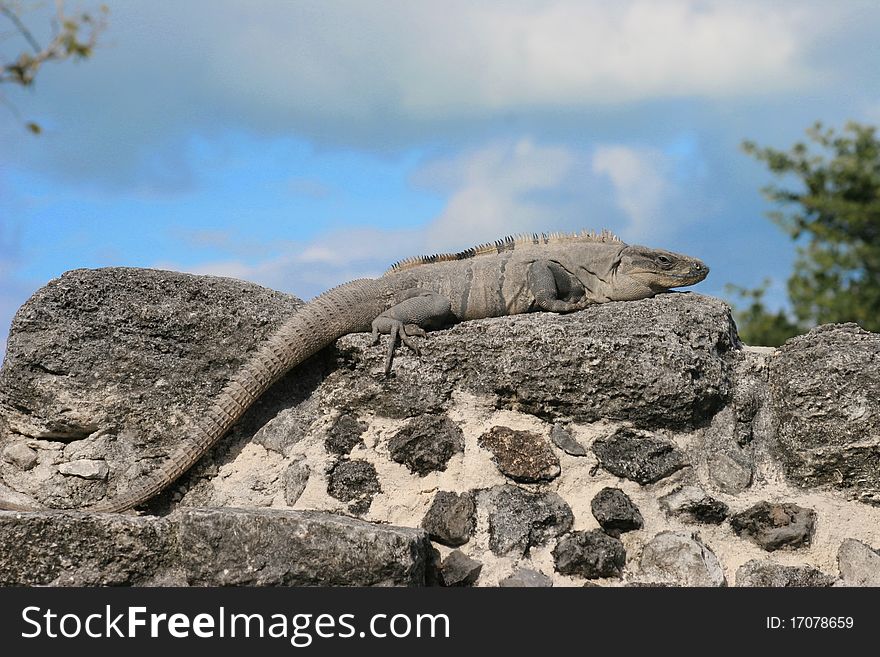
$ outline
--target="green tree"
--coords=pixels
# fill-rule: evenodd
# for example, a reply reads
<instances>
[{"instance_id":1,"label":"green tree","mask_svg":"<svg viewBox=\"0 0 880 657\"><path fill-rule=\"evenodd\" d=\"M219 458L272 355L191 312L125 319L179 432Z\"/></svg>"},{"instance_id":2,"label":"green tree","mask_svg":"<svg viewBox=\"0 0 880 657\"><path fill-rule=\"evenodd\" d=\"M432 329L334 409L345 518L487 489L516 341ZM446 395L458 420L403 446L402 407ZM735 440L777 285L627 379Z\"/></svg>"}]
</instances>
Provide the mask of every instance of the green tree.
<instances>
[{"instance_id":1,"label":"green tree","mask_svg":"<svg viewBox=\"0 0 880 657\"><path fill-rule=\"evenodd\" d=\"M761 191L781 208L767 214L799 244L794 271L788 282L788 291L795 320L787 327L796 332L819 323L854 322L871 331L880 331L880 146L875 127L849 121L840 132L817 123L806 132L810 143L798 142L787 151L761 146L746 140L742 146L746 153L765 163L772 173L796 186L769 185ZM762 299L766 287L751 293L752 305L742 316L745 332L764 324L786 329L784 317L774 316L764 308Z\"/></svg>"},{"instance_id":2,"label":"green tree","mask_svg":"<svg viewBox=\"0 0 880 657\"><path fill-rule=\"evenodd\" d=\"M21 2L0 0L0 19L5 19L12 28L12 33L22 41L24 49L9 62L0 61L0 83L31 87L41 67L47 62L71 59L85 59L91 56L96 45L98 36L105 26L105 19L108 9L102 5L96 13L82 12L71 15L66 14L63 0L56 0L54 17L51 21L52 35L49 41L42 43L27 25L23 16L24 10ZM36 135L42 131L38 124L32 121L25 121L26 128ZM13 105L0 94L0 99L20 121L19 113Z\"/></svg>"},{"instance_id":3,"label":"green tree","mask_svg":"<svg viewBox=\"0 0 880 657\"><path fill-rule=\"evenodd\" d=\"M764 297L772 281L766 278L760 287L753 289L749 289L730 284L726 285L726 291L737 296L746 303L745 307L734 304L734 313L740 338L747 344L766 346L779 346L789 338L802 333L804 329L791 319L783 309L773 313L764 305Z\"/></svg>"}]
</instances>

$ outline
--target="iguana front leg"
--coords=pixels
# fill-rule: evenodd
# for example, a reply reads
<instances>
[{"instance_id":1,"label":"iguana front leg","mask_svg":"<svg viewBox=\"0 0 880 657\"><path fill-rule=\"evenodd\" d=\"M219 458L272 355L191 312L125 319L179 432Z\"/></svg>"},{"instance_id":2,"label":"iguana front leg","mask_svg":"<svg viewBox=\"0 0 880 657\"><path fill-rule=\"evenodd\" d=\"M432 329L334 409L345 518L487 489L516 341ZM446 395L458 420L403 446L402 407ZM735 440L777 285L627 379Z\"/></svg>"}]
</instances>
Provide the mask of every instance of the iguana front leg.
<instances>
[{"instance_id":1,"label":"iguana front leg","mask_svg":"<svg viewBox=\"0 0 880 657\"><path fill-rule=\"evenodd\" d=\"M569 312L582 309L596 302L587 293L588 291L580 281L557 263L550 261L535 261L529 268L529 282L530 290L537 306L542 310L553 312Z\"/></svg>"},{"instance_id":2,"label":"iguana front leg","mask_svg":"<svg viewBox=\"0 0 880 657\"><path fill-rule=\"evenodd\" d=\"M404 294L404 299L380 315L372 322L373 344L379 344L379 333L391 335L384 370L386 377L390 374L394 352L398 338L417 355L421 354L418 345L409 338L415 336L426 337L425 328L435 328L451 320L451 305L448 299L434 292L415 289Z\"/></svg>"}]
</instances>

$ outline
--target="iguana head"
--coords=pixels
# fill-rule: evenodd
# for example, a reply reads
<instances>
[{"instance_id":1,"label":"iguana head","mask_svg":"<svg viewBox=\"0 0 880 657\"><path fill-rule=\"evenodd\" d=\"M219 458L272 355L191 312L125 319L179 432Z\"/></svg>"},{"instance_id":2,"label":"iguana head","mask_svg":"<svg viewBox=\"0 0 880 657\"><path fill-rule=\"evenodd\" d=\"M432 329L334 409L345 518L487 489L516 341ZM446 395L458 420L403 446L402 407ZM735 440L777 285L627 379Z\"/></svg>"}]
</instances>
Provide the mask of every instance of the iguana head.
<instances>
[{"instance_id":1,"label":"iguana head","mask_svg":"<svg viewBox=\"0 0 880 657\"><path fill-rule=\"evenodd\" d=\"M693 285L705 279L709 271L708 266L698 259L678 253L636 245L624 247L620 254L620 262L617 268L613 287L615 300L626 300L644 298L673 288Z\"/></svg>"}]
</instances>

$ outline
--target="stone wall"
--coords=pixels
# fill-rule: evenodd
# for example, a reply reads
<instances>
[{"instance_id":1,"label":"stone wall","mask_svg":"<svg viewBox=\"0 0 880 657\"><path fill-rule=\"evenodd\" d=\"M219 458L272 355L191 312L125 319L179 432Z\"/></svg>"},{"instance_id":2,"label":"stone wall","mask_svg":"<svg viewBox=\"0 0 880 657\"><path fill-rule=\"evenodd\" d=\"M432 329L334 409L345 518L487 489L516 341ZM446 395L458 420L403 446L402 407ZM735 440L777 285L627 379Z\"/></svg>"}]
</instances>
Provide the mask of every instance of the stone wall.
<instances>
[{"instance_id":1,"label":"stone wall","mask_svg":"<svg viewBox=\"0 0 880 657\"><path fill-rule=\"evenodd\" d=\"M137 517L68 513L0 513L0 583L444 584L489 586L672 585L880 585L880 377L880 336L851 325L822 326L776 350L742 346L726 304L697 294L665 294L649 300L603 304L569 315L536 314L471 322L428 335L420 358L400 349L390 379L382 375L384 348L371 346L368 334L348 335L276 383L204 459ZM301 304L298 300L239 281L133 269L71 271L36 293L15 317L0 381L0 503L76 509L111 496L162 460L249 352ZM345 563L348 550L364 563L349 579L332 565ZM239 564L223 555L241 544L255 557ZM99 535L103 561L86 556L97 549L79 536ZM322 567L314 556L329 548L342 556ZM131 550L152 557L141 571L131 566ZM278 549L290 533L294 549Z\"/></svg>"}]
</instances>

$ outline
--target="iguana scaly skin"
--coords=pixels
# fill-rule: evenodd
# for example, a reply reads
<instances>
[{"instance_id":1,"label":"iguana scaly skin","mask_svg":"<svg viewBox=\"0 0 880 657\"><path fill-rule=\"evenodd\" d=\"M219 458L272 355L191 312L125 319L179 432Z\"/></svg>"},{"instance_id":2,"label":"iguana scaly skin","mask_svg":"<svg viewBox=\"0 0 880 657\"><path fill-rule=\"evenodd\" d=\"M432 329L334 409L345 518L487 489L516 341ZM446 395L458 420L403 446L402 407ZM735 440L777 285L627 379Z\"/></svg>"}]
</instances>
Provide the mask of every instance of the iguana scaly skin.
<instances>
[{"instance_id":1,"label":"iguana scaly skin","mask_svg":"<svg viewBox=\"0 0 880 657\"><path fill-rule=\"evenodd\" d=\"M410 337L455 322L538 311L571 312L597 303L643 299L676 287L692 285L704 279L710 270L698 259L666 251L625 244L607 231L597 234L585 232L577 235L560 234L511 237L458 253L418 257L399 262L378 279L359 279L329 290L300 308L273 336L264 342L224 387L183 445L130 491L89 508L94 511L120 512L141 504L167 487L198 461L272 384L294 367L345 334L372 330L375 343L381 334L391 334L384 370L389 374L397 338L418 354L418 346Z\"/></svg>"}]
</instances>

